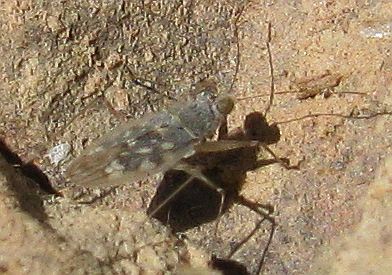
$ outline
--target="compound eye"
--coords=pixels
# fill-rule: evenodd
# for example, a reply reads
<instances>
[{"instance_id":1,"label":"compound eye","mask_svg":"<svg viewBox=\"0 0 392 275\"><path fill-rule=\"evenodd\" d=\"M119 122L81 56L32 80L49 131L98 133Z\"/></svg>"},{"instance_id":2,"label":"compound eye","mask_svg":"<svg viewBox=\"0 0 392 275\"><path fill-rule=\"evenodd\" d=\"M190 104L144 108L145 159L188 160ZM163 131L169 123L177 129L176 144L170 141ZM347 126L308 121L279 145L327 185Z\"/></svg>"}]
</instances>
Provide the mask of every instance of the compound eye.
<instances>
[{"instance_id":1,"label":"compound eye","mask_svg":"<svg viewBox=\"0 0 392 275\"><path fill-rule=\"evenodd\" d=\"M235 101L234 100L231 96L223 95L225 96L219 96L216 101L218 111L222 114L224 115L228 115L233 110Z\"/></svg>"}]
</instances>

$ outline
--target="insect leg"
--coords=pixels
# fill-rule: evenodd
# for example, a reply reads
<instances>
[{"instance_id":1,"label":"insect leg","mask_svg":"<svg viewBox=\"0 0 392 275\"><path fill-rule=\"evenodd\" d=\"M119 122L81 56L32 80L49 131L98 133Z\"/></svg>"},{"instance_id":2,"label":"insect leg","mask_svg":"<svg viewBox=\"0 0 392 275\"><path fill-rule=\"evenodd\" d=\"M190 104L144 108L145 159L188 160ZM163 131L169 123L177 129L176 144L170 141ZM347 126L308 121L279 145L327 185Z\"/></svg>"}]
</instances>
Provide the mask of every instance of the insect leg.
<instances>
[{"instance_id":1,"label":"insect leg","mask_svg":"<svg viewBox=\"0 0 392 275\"><path fill-rule=\"evenodd\" d=\"M207 141L199 144L194 147L197 152L200 153L209 153L226 151L243 148L249 147L258 146L260 142L256 141L252 141L232 140L219 140L217 141Z\"/></svg>"},{"instance_id":2,"label":"insect leg","mask_svg":"<svg viewBox=\"0 0 392 275\"><path fill-rule=\"evenodd\" d=\"M282 160L281 158L277 157L275 153L265 144L263 143L259 143L259 145L269 153L275 160L277 162L283 167L288 170L294 169L298 171L300 163L296 164L298 165L291 166L287 163Z\"/></svg>"},{"instance_id":3,"label":"insect leg","mask_svg":"<svg viewBox=\"0 0 392 275\"><path fill-rule=\"evenodd\" d=\"M225 151L232 150L249 147L260 146L268 152L274 159L278 163L288 170L293 169L299 169L299 165L291 166L289 165L281 159L277 157L275 153L264 143L258 141L248 140L220 140L216 141L207 141L203 143L196 145L195 148L198 153L208 153Z\"/></svg>"},{"instance_id":4,"label":"insect leg","mask_svg":"<svg viewBox=\"0 0 392 275\"><path fill-rule=\"evenodd\" d=\"M126 117L122 114L114 109L114 108L108 100L102 95L100 95L85 106L83 108L79 113L72 117L70 121L66 123L66 124L63 128L61 133L60 133L62 136L63 131L67 128L79 117L83 115L89 110L97 106L101 103L103 103L110 113L114 116L120 121L126 121Z\"/></svg>"},{"instance_id":5,"label":"insect leg","mask_svg":"<svg viewBox=\"0 0 392 275\"><path fill-rule=\"evenodd\" d=\"M206 185L215 190L220 194L221 198L220 206L219 209L218 213L218 217L215 228L215 235L217 232L219 223L219 219L223 210L223 206L225 201L226 195L226 193L224 189L216 185L216 184L203 174L200 168L196 166L188 164L184 162L180 162L174 169L183 171L192 176L190 177L193 178L197 178L205 183Z\"/></svg>"},{"instance_id":6,"label":"insect leg","mask_svg":"<svg viewBox=\"0 0 392 275\"><path fill-rule=\"evenodd\" d=\"M262 256L260 260L258 265L256 274L260 274L266 258L266 255L273 238L277 224L274 218L269 215L274 211L271 207L257 203L252 202L243 197L240 194L237 198L238 202L239 203L263 217L256 225L254 230L249 234L249 238L247 238L234 247L228 256L230 258L237 252L241 245L246 242L246 240L250 238L260 227L263 222L267 219L271 224L271 228L267 243L263 250Z\"/></svg>"},{"instance_id":7,"label":"insect leg","mask_svg":"<svg viewBox=\"0 0 392 275\"><path fill-rule=\"evenodd\" d=\"M227 118L225 118L222 122L218 130L218 140L223 140L227 139L228 135L228 125Z\"/></svg>"},{"instance_id":8,"label":"insect leg","mask_svg":"<svg viewBox=\"0 0 392 275\"><path fill-rule=\"evenodd\" d=\"M196 178L190 174L189 173L190 177L184 182L173 192L161 203L154 209L150 212L148 216L151 218L152 217L161 209L166 205L182 190L191 182Z\"/></svg>"}]
</instances>

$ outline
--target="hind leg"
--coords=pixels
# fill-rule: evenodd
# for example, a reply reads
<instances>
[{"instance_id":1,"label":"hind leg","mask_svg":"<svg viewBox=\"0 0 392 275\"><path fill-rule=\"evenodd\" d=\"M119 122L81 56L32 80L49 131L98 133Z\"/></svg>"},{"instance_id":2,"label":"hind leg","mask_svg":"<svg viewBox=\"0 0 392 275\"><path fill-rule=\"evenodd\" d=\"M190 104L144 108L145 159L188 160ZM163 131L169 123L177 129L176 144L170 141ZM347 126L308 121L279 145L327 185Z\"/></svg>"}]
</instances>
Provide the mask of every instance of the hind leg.
<instances>
[{"instance_id":1,"label":"hind leg","mask_svg":"<svg viewBox=\"0 0 392 275\"><path fill-rule=\"evenodd\" d=\"M197 153L207 153L227 151L232 150L250 147L260 146L264 149L272 156L275 161L288 170L293 169L299 169L299 165L290 166L279 158L276 155L267 145L263 143L258 141L248 140L220 140L216 141L207 141L196 146L195 147Z\"/></svg>"}]
</instances>

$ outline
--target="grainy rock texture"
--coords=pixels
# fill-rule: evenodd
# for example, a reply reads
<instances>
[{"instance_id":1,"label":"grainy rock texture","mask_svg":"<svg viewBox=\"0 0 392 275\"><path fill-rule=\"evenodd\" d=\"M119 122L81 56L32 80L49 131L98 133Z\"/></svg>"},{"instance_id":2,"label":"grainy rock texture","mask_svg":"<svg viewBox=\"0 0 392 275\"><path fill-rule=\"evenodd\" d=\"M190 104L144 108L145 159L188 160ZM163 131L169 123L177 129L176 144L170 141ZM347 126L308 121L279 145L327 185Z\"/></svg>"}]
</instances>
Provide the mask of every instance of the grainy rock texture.
<instances>
[{"instance_id":1,"label":"grainy rock texture","mask_svg":"<svg viewBox=\"0 0 392 275\"><path fill-rule=\"evenodd\" d=\"M325 247L322 255L317 259L316 264L311 272L317 274L390 274L392 268L392 264L390 260L392 257L392 206L392 158L388 157L384 165L380 167L375 180L369 187L368 193L360 202L360 208L362 211L362 216L361 220L353 229L346 232L339 237L332 241L331 247Z\"/></svg>"},{"instance_id":2,"label":"grainy rock texture","mask_svg":"<svg viewBox=\"0 0 392 275\"><path fill-rule=\"evenodd\" d=\"M158 185L179 175L167 175L163 181L157 178L112 189L90 190L74 187L62 177L70 161L95 139L111 129L125 117L136 119L146 113L159 110L174 100L186 96L199 81L209 77L218 83L219 90L240 98L229 121L232 138L237 137L247 117L248 134L258 137L266 132L256 112L264 113L267 108L271 77L267 40L272 56L275 90L274 101L266 116L268 123L276 122L269 145L278 157L285 158L293 165L300 163L300 170L285 170L281 166L258 160L271 158L268 154L252 152L210 156L205 160L210 176L229 185L249 202L272 205L277 226L263 259L261 269L265 274L301 274L315 270L321 265L313 262L332 243L333 253L340 256L332 266L339 270L357 271L344 262L352 263L351 254L335 241L341 233L351 229L357 238L365 225L376 237L381 224L388 223L388 211L381 215L386 204L370 198L362 209L363 198L372 193L375 173L392 151L392 56L392 36L388 29L392 21L392 1L229 1L34 1L1 1L0 18L0 146L9 163L23 165L15 170L2 160L1 207L0 270L11 273L47 273L54 270L60 273L131 273L145 270L154 273L159 270L173 272L185 264L204 270L212 252L218 257L215 267L230 255L232 261L222 265L236 264L254 274L260 267L261 257L270 237L271 223L265 222L247 239L261 218L235 197L232 204L227 203L216 234L214 223L203 223L216 219L217 209L210 206L181 204L181 218L188 222L181 241L165 227L145 218L145 213ZM195 188L190 195L180 195L190 201L194 196L214 201L216 194ZM368 214L373 206L384 220L378 226ZM381 252L383 247L366 235L359 238ZM216 216L205 219L197 219L203 209ZM384 261L369 255L369 266ZM59 158L52 159L54 150L60 150ZM18 176L19 171L35 181ZM351 239L338 242L350 245ZM171 218L177 215L173 207Z\"/></svg>"}]
</instances>

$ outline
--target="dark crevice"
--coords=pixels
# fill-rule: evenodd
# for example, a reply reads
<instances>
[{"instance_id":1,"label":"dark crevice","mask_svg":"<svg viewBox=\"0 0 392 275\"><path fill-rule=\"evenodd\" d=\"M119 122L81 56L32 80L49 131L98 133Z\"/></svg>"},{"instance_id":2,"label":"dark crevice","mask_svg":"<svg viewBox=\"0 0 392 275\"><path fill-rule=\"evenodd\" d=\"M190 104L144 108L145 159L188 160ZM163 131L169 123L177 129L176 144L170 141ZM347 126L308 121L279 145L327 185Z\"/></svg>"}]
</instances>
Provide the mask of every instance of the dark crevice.
<instances>
[{"instance_id":1,"label":"dark crevice","mask_svg":"<svg viewBox=\"0 0 392 275\"><path fill-rule=\"evenodd\" d=\"M2 155L9 164L15 167L18 167L21 173L26 177L37 183L40 189L41 190L48 194L53 194L58 195L58 193L52 186L48 178L42 171L39 167L34 164L30 163L24 163L19 156L15 153L5 144L3 140L0 139L0 155Z\"/></svg>"}]
</instances>

